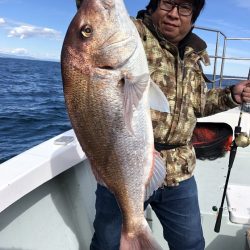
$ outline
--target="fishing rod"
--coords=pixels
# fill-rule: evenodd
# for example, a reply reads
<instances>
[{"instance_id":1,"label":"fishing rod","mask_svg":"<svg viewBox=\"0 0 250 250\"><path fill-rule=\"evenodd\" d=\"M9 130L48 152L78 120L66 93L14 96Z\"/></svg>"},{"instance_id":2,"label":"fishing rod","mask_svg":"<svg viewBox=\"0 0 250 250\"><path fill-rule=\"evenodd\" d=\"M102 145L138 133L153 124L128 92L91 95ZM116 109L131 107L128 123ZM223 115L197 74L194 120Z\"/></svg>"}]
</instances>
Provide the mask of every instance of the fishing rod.
<instances>
[{"instance_id":1,"label":"fishing rod","mask_svg":"<svg viewBox=\"0 0 250 250\"><path fill-rule=\"evenodd\" d=\"M241 133L241 123L243 111L245 111L250 112L250 103L246 103L241 105L241 108L238 123L234 130L235 139L233 140L230 151L229 159L228 170L227 174L221 203L216 221L214 229L215 232L218 233L220 232L221 220L222 220L223 208L227 190L228 185L232 167L234 162L237 151L238 146L247 147L250 143L250 139L245 133ZM249 69L248 78L246 79L250 80L250 67Z\"/></svg>"}]
</instances>

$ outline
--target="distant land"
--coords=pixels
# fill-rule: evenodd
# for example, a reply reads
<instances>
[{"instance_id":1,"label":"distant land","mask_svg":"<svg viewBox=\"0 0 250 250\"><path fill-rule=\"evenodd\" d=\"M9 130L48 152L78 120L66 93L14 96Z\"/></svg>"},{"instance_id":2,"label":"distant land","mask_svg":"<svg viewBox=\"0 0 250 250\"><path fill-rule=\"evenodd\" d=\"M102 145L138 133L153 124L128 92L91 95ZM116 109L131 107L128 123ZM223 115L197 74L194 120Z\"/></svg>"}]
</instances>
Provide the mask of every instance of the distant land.
<instances>
[{"instance_id":1,"label":"distant land","mask_svg":"<svg viewBox=\"0 0 250 250\"><path fill-rule=\"evenodd\" d=\"M0 58L7 58L20 59L31 60L46 61L59 62L58 60L48 59L42 59L29 56L25 56L19 55L10 54L0 53Z\"/></svg>"},{"instance_id":2,"label":"distant land","mask_svg":"<svg viewBox=\"0 0 250 250\"><path fill-rule=\"evenodd\" d=\"M25 56L12 54L2 53L0 51L0 58L4 58L19 59L30 60L41 61L56 62L60 63L60 61L55 59L47 59L37 58L29 56ZM240 78L237 80L245 80L248 79L244 76L236 76L224 75L224 78ZM212 73L210 72L204 72L207 76L208 74L208 78L211 78L210 81L212 78ZM217 78L218 77L221 75L217 74ZM249 70L249 75L250 73L250 68Z\"/></svg>"}]
</instances>

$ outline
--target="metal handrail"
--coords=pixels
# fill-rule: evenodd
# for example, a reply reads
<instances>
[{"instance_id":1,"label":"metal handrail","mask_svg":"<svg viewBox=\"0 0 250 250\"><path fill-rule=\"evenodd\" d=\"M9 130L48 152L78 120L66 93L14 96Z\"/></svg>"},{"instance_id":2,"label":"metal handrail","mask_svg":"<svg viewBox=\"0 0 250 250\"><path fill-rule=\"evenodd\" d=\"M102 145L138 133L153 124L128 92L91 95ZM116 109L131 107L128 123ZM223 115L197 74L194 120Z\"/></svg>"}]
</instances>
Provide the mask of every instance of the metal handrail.
<instances>
[{"instance_id":1,"label":"metal handrail","mask_svg":"<svg viewBox=\"0 0 250 250\"><path fill-rule=\"evenodd\" d=\"M216 42L215 51L214 55L209 55L209 57L214 59L212 78L212 80L211 81L214 89L216 82L219 82L219 87L223 86L222 85L223 80L245 80L248 78L246 77L225 77L224 74L224 68L226 60L248 61L250 62L250 58L246 57L227 57L226 55L227 41L250 41L250 37L243 38L241 37L227 37L224 33L219 30L204 27L198 26L193 27L196 29L216 33ZM219 55L219 40L220 36L222 36L224 40L223 41L223 46L222 55ZM221 65L219 74L217 74L217 69L218 59L221 59ZM249 65L249 74L250 72L250 63ZM219 79L217 76L219 75Z\"/></svg>"}]
</instances>

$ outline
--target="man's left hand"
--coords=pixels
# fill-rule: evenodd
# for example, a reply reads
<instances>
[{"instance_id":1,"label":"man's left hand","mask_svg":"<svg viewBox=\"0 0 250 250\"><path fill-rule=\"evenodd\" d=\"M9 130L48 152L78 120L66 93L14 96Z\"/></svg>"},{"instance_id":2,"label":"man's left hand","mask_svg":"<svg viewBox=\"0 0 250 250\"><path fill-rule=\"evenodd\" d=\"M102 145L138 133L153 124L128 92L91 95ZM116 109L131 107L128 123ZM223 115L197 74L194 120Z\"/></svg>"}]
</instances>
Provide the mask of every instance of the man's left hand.
<instances>
[{"instance_id":1,"label":"man's left hand","mask_svg":"<svg viewBox=\"0 0 250 250\"><path fill-rule=\"evenodd\" d=\"M238 104L242 104L244 102L250 103L250 80L244 80L246 81L242 81L235 85L232 89L232 94L235 100Z\"/></svg>"}]
</instances>

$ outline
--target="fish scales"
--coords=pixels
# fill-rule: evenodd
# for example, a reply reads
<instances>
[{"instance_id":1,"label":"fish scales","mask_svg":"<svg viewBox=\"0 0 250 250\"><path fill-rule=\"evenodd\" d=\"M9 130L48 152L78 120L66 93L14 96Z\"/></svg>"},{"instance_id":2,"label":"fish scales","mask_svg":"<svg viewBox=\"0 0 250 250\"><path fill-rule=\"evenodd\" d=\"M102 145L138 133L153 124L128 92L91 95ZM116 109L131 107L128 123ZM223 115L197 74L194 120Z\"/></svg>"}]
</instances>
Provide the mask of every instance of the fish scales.
<instances>
[{"instance_id":1,"label":"fish scales","mask_svg":"<svg viewBox=\"0 0 250 250\"><path fill-rule=\"evenodd\" d=\"M114 193L122 213L123 220L121 242L121 250L128 250L150 249L155 250L161 249L152 236L144 216L143 206L145 195L145 187L152 175L153 167L153 135L148 98L150 79L146 58L140 38L136 29L128 15L122 0L84 0L70 25L66 34L61 55L62 76L66 106L74 130L81 146L90 161L93 173L99 183L106 186Z\"/></svg>"},{"instance_id":2,"label":"fish scales","mask_svg":"<svg viewBox=\"0 0 250 250\"><path fill-rule=\"evenodd\" d=\"M129 166L127 176L136 175L137 177L141 175L140 167L145 156L145 150L141 145L145 144L143 132L145 129L142 125L145 124L145 114L141 115L138 111L138 121L134 124L141 124L133 129L137 136L132 136L125 126L123 114L122 92L119 83L115 85L111 88L109 82L107 87L105 84L90 86L85 79L83 79L82 75L78 77L75 75L76 80L70 79L76 82L79 90L71 95L72 99L69 102L72 107L73 105L74 113L71 117L73 126L77 134L80 134L79 142L84 145L84 150L90 159L94 158L95 171L101 174L103 180L108 186L117 185L123 181L123 174L119 179L119 172L115 164ZM119 168L124 172L128 168ZM75 89L71 84L70 90ZM81 98L84 96L89 98ZM64 93L67 93L66 88Z\"/></svg>"}]
</instances>

